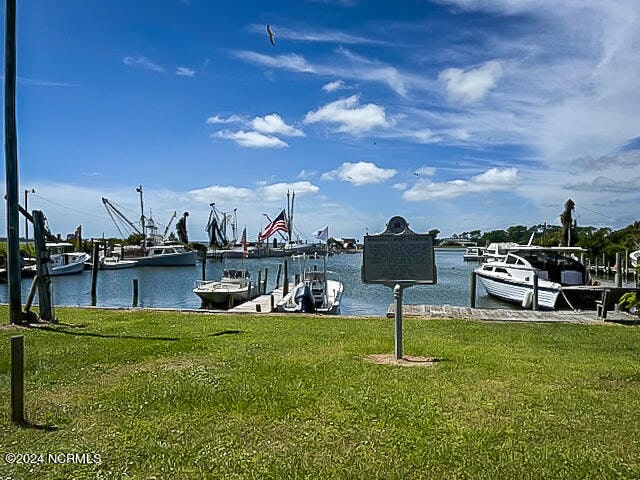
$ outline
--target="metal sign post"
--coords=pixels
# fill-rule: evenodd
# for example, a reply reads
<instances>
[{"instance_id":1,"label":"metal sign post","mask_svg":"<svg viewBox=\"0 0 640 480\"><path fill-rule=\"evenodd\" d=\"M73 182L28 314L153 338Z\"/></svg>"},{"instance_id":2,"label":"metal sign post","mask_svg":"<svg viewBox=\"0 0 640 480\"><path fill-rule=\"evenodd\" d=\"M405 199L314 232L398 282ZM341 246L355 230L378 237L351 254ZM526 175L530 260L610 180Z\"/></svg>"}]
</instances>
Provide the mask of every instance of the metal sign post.
<instances>
[{"instance_id":1,"label":"metal sign post","mask_svg":"<svg viewBox=\"0 0 640 480\"><path fill-rule=\"evenodd\" d=\"M363 283L373 283L382 284L394 289L394 297L396 301L395 316L395 358L399 360L402 356L402 302L403 290L417 284L425 284L432 285L437 283L437 273L433 243L433 236L428 234L418 234L409 229L408 224L403 217L395 216L390 219L384 232L376 235L365 235L364 240L363 262L361 272Z\"/></svg>"}]
</instances>

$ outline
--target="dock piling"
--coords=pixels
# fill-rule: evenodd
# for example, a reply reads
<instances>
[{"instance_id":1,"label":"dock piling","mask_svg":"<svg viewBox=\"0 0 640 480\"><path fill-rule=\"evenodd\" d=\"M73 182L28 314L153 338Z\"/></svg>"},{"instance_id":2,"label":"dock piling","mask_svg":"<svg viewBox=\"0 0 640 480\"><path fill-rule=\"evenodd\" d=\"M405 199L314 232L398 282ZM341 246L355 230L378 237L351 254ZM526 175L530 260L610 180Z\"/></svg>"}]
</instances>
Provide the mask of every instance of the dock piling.
<instances>
[{"instance_id":1,"label":"dock piling","mask_svg":"<svg viewBox=\"0 0 640 480\"><path fill-rule=\"evenodd\" d=\"M25 423L24 408L24 335L11 336L11 412L12 422L19 425Z\"/></svg>"},{"instance_id":2,"label":"dock piling","mask_svg":"<svg viewBox=\"0 0 640 480\"><path fill-rule=\"evenodd\" d=\"M283 288L283 297L287 295L289 291L288 267L288 262L286 258L284 261L284 267Z\"/></svg>"},{"instance_id":3,"label":"dock piling","mask_svg":"<svg viewBox=\"0 0 640 480\"><path fill-rule=\"evenodd\" d=\"M470 281L470 306L471 308L475 308L476 304L476 283L477 279L475 270L471 272Z\"/></svg>"},{"instance_id":4,"label":"dock piling","mask_svg":"<svg viewBox=\"0 0 640 480\"><path fill-rule=\"evenodd\" d=\"M282 265L280 264L278 264L277 275L276 273L275 289L278 289L280 286L280 280Z\"/></svg>"},{"instance_id":5,"label":"dock piling","mask_svg":"<svg viewBox=\"0 0 640 480\"><path fill-rule=\"evenodd\" d=\"M137 307L138 305L138 279L133 279L133 307Z\"/></svg>"},{"instance_id":6,"label":"dock piling","mask_svg":"<svg viewBox=\"0 0 640 480\"><path fill-rule=\"evenodd\" d=\"M533 289L532 310L537 312L538 308L538 293L539 295L538 286L538 276L536 272L534 272L533 277Z\"/></svg>"},{"instance_id":7,"label":"dock piling","mask_svg":"<svg viewBox=\"0 0 640 480\"><path fill-rule=\"evenodd\" d=\"M100 246L98 242L93 242L92 249L92 269L91 292L91 305L94 306L97 304L97 284L99 261L99 254Z\"/></svg>"},{"instance_id":8,"label":"dock piling","mask_svg":"<svg viewBox=\"0 0 640 480\"><path fill-rule=\"evenodd\" d=\"M616 288L617 287L622 287L622 280L621 255L618 251L616 254L616 268L614 280Z\"/></svg>"}]
</instances>

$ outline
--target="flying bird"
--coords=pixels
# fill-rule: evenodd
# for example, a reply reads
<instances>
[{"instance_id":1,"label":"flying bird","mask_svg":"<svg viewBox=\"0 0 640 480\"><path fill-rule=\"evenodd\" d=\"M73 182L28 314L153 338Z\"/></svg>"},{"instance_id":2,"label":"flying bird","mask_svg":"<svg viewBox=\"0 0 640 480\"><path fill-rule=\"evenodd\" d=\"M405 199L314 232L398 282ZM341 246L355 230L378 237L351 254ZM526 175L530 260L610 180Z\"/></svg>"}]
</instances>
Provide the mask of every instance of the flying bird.
<instances>
[{"instance_id":1,"label":"flying bird","mask_svg":"<svg viewBox=\"0 0 640 480\"><path fill-rule=\"evenodd\" d=\"M420 175L416 172L414 172L415 177L416 176L418 176Z\"/></svg>"},{"instance_id":2,"label":"flying bird","mask_svg":"<svg viewBox=\"0 0 640 480\"><path fill-rule=\"evenodd\" d=\"M268 23L266 27L267 28L267 32L269 36L270 43L274 46L275 46L274 36L275 36L274 32L271 29L270 25Z\"/></svg>"}]
</instances>

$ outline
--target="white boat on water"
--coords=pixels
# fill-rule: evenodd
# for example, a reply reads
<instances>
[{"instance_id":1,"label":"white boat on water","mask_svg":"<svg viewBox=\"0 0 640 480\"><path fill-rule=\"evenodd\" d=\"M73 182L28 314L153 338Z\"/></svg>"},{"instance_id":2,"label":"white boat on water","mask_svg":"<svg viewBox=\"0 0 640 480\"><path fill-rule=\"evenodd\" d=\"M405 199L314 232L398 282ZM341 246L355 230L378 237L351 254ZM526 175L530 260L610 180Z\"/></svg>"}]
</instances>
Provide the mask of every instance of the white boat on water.
<instances>
[{"instance_id":1,"label":"white boat on water","mask_svg":"<svg viewBox=\"0 0 640 480\"><path fill-rule=\"evenodd\" d=\"M253 284L250 280L250 273L245 269L224 269L222 277L219 281L197 281L193 292L202 299L203 303L213 306L219 306L230 307L255 298L258 294L258 284Z\"/></svg>"},{"instance_id":2,"label":"white boat on water","mask_svg":"<svg viewBox=\"0 0 640 480\"><path fill-rule=\"evenodd\" d=\"M638 266L638 262L640 258L640 250L637 250L629 254L629 259L630 257L632 267L637 268Z\"/></svg>"},{"instance_id":3,"label":"white boat on water","mask_svg":"<svg viewBox=\"0 0 640 480\"><path fill-rule=\"evenodd\" d=\"M287 312L291 313L296 312L330 314L338 314L344 289L343 283L336 278L328 278L328 275L335 275L334 273L326 270L326 256L323 260L323 270L318 270L316 265L309 265L309 257L302 255L302 280L292 288L290 292L281 299L276 305L276 310L280 312Z\"/></svg>"},{"instance_id":4,"label":"white boat on water","mask_svg":"<svg viewBox=\"0 0 640 480\"><path fill-rule=\"evenodd\" d=\"M147 247L144 256L136 258L138 266L195 266L197 257L197 251L189 249L179 243L164 243L162 244L154 245Z\"/></svg>"},{"instance_id":5,"label":"white boat on water","mask_svg":"<svg viewBox=\"0 0 640 480\"><path fill-rule=\"evenodd\" d=\"M128 268L134 267L138 265L138 261L133 259L123 259L117 255L113 255L111 256L104 256L100 258L99 268L105 270L112 270Z\"/></svg>"},{"instance_id":6,"label":"white boat on water","mask_svg":"<svg viewBox=\"0 0 640 480\"><path fill-rule=\"evenodd\" d=\"M542 309L573 308L585 308L596 309L595 301L601 299L602 287L596 287L584 265L577 259L576 254L586 251L579 247L561 247L515 246L507 250L504 258L485 262L479 265L474 271L489 295L510 302L519 304L526 308L530 308L533 298L534 273L538 279L538 307Z\"/></svg>"},{"instance_id":7,"label":"white boat on water","mask_svg":"<svg viewBox=\"0 0 640 480\"><path fill-rule=\"evenodd\" d=\"M84 252L69 251L74 248L71 243L53 243L47 242L46 246L49 252L50 262L46 263L49 276L53 276L66 275L80 273L85 269L85 263L90 259L90 255Z\"/></svg>"},{"instance_id":8,"label":"white boat on water","mask_svg":"<svg viewBox=\"0 0 640 480\"><path fill-rule=\"evenodd\" d=\"M467 247L465 252L463 255L463 261L480 261L484 253L484 248L475 246L476 247Z\"/></svg>"}]
</instances>

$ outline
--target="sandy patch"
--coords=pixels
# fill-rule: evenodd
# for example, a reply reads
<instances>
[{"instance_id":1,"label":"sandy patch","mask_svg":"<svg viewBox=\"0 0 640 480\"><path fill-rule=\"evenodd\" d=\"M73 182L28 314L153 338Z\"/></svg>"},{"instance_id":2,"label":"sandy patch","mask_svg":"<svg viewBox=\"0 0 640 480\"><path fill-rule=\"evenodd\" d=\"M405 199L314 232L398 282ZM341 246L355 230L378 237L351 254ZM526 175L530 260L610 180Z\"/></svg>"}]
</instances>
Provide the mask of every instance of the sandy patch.
<instances>
[{"instance_id":1,"label":"sandy patch","mask_svg":"<svg viewBox=\"0 0 640 480\"><path fill-rule=\"evenodd\" d=\"M429 367L434 365L441 361L439 358L405 355L400 359L396 359L394 354L375 354L364 358L365 361L372 363L394 365L408 367Z\"/></svg>"}]
</instances>

